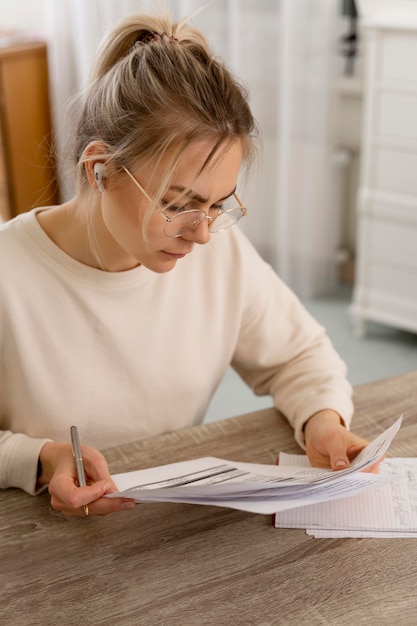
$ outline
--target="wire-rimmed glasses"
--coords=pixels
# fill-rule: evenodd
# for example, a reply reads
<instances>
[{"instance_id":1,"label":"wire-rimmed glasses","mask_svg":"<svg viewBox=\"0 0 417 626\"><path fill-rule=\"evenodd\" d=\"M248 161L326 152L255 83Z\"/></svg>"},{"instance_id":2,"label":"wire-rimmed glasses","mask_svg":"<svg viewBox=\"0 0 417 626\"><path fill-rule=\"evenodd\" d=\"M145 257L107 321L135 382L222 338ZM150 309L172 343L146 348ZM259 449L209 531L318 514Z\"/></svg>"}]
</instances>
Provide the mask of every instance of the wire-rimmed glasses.
<instances>
[{"instance_id":1,"label":"wire-rimmed glasses","mask_svg":"<svg viewBox=\"0 0 417 626\"><path fill-rule=\"evenodd\" d=\"M199 209L188 209L168 204L166 209L158 207L158 211L165 220L166 224L164 230L165 235L171 237L180 237L187 231L194 231L206 218L208 221L208 228L211 233L217 233L227 229L235 224L243 217L247 215L247 210L241 202L236 193L232 193L234 194L221 202L221 204L210 207L208 214L204 211ZM153 202L151 198L129 170L124 165L123 168L134 183L151 203Z\"/></svg>"}]
</instances>

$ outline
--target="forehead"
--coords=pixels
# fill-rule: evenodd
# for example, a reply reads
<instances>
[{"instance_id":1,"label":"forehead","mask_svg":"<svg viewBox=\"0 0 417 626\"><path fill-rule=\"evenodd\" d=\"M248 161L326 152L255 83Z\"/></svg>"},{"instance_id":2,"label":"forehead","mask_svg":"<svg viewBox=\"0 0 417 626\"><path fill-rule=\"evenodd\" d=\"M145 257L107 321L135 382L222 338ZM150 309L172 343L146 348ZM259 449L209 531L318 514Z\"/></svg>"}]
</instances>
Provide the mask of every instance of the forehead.
<instances>
[{"instance_id":1,"label":"forehead","mask_svg":"<svg viewBox=\"0 0 417 626\"><path fill-rule=\"evenodd\" d=\"M168 156L155 164L149 163L139 164L134 170L142 180L155 189L162 187L166 189L171 186L198 189L207 185L219 184L223 180L223 185L230 189L234 188L243 160L243 148L240 141L220 144L213 153L217 142L213 140L198 140L189 145L173 162L173 156Z\"/></svg>"},{"instance_id":2,"label":"forehead","mask_svg":"<svg viewBox=\"0 0 417 626\"><path fill-rule=\"evenodd\" d=\"M173 171L170 185L179 187L191 189L203 197L215 199L226 197L236 187L236 183L243 159L243 151L240 143L220 145L216 152L212 155L213 145L206 142L195 142L184 151Z\"/></svg>"},{"instance_id":3,"label":"forehead","mask_svg":"<svg viewBox=\"0 0 417 626\"><path fill-rule=\"evenodd\" d=\"M232 143L228 142L221 143L217 146L217 142L202 140L193 143L185 149L178 160L175 170L176 174L181 173L184 168L196 177L204 172L209 175L217 170L225 161L227 167L234 165L239 169L241 165L243 157L243 149L240 141Z\"/></svg>"}]
</instances>

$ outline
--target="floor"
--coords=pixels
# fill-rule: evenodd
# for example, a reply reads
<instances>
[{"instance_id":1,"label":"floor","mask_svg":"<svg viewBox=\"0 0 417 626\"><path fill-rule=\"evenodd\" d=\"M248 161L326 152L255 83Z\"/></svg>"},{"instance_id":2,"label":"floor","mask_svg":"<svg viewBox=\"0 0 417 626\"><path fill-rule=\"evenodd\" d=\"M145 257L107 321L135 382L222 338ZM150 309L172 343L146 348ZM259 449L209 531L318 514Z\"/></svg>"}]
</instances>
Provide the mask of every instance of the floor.
<instances>
[{"instance_id":1,"label":"floor","mask_svg":"<svg viewBox=\"0 0 417 626\"><path fill-rule=\"evenodd\" d=\"M304 301L306 307L320 323L325 326L334 345L347 364L350 382L354 385L360 384L415 370L417 370L417 334L409 333L374 323L368 323L366 338L358 338L354 336L349 310L351 298L350 288L342 288L330 296ZM241 380L233 370L229 368L208 409L205 422L209 422L271 406L273 401L268 397L257 397Z\"/></svg>"}]
</instances>

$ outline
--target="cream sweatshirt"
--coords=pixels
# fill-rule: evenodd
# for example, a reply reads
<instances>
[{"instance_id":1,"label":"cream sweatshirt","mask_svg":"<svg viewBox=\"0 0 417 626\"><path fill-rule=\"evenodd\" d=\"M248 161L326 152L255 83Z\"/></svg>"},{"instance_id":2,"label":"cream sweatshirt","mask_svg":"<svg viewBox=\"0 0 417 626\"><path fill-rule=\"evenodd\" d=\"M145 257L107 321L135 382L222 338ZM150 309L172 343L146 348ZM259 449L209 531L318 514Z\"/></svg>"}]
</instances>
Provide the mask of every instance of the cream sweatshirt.
<instances>
[{"instance_id":1,"label":"cream sweatshirt","mask_svg":"<svg viewBox=\"0 0 417 626\"><path fill-rule=\"evenodd\" d=\"M142 266L125 272L110 273L80 264L57 247L39 226L34 209L0 226L0 488L17 487L35 494L37 459L45 440L69 441L70 425L77 424L83 442L100 449L198 424L203 420L208 404L230 363L256 394L272 394L276 406L294 427L297 441L303 446L302 426L318 409L333 408L349 423L353 410L345 366L333 348L325 332L253 248L237 227L212 236L208 245L196 246L190 255L180 260L172 271L158 275Z\"/></svg>"}]
</instances>

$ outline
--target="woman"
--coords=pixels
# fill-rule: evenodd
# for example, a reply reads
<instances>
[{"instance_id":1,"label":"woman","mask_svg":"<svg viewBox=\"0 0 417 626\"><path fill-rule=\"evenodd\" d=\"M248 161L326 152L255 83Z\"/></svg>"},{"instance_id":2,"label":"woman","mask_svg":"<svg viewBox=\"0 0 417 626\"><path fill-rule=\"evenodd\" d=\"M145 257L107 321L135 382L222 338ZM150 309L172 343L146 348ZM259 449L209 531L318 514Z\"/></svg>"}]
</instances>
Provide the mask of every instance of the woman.
<instances>
[{"instance_id":1,"label":"woman","mask_svg":"<svg viewBox=\"0 0 417 626\"><path fill-rule=\"evenodd\" d=\"M247 213L237 192L238 173L254 159L257 131L244 92L221 63L213 58L202 34L183 22L174 24L168 19L139 15L122 21L104 41L97 54L91 85L85 95L75 137L74 157L78 171L76 196L60 206L32 210L3 225L0 231L0 352L0 487L19 487L33 494L49 486L52 507L69 515L102 514L134 507L132 500L103 498L104 494L116 490L99 449L199 423L227 367L231 364L258 395L269 393L294 428L296 438L314 464L340 469L367 443L347 430L352 413L351 388L345 377L345 367L321 328L233 225ZM78 487L69 436L70 426L75 423L80 429L88 486Z\"/></svg>"}]
</instances>

